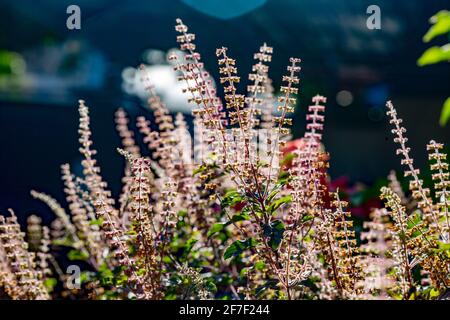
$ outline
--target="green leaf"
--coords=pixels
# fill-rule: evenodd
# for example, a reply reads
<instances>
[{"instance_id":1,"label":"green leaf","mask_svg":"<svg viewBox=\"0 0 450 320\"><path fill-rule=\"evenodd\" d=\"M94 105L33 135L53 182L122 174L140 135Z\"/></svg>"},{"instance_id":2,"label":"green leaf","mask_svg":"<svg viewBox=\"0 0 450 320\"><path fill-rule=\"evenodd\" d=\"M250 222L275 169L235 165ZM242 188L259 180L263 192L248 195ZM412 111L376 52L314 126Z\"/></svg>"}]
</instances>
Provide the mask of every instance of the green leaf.
<instances>
[{"instance_id":1,"label":"green leaf","mask_svg":"<svg viewBox=\"0 0 450 320\"><path fill-rule=\"evenodd\" d=\"M49 293L53 292L54 288L57 284L57 280L54 278L48 278L44 280L44 285Z\"/></svg>"},{"instance_id":2,"label":"green leaf","mask_svg":"<svg viewBox=\"0 0 450 320\"><path fill-rule=\"evenodd\" d=\"M120 275L116 277L115 282L115 284L120 286L125 285L127 284L129 280L127 275L123 274L120 274Z\"/></svg>"},{"instance_id":3,"label":"green leaf","mask_svg":"<svg viewBox=\"0 0 450 320\"><path fill-rule=\"evenodd\" d=\"M450 97L448 97L444 103L443 107L442 108L439 122L442 127L444 127L447 123L450 118Z\"/></svg>"},{"instance_id":4,"label":"green leaf","mask_svg":"<svg viewBox=\"0 0 450 320\"><path fill-rule=\"evenodd\" d=\"M232 223L233 222L245 221L250 220L250 216L246 213L240 213L235 215L231 218Z\"/></svg>"},{"instance_id":5,"label":"green leaf","mask_svg":"<svg viewBox=\"0 0 450 320\"><path fill-rule=\"evenodd\" d=\"M423 66L438 63L444 61L449 61L450 59L450 44L447 44L441 47L437 46L435 46L431 47L424 52L417 62L419 66Z\"/></svg>"},{"instance_id":6,"label":"green leaf","mask_svg":"<svg viewBox=\"0 0 450 320\"><path fill-rule=\"evenodd\" d=\"M245 278L250 270L252 269L248 267L245 267L241 269L239 273L239 275L241 278Z\"/></svg>"},{"instance_id":7,"label":"green leaf","mask_svg":"<svg viewBox=\"0 0 450 320\"><path fill-rule=\"evenodd\" d=\"M255 269L259 271L262 271L264 269L265 265L266 264L262 261L257 261L255 264Z\"/></svg>"},{"instance_id":8,"label":"green leaf","mask_svg":"<svg viewBox=\"0 0 450 320\"><path fill-rule=\"evenodd\" d=\"M434 24L432 25L424 36L423 39L424 42L428 42L435 38L437 36L449 33L450 31L450 11L446 10L442 10L430 18L430 23Z\"/></svg>"},{"instance_id":9,"label":"green leaf","mask_svg":"<svg viewBox=\"0 0 450 320\"><path fill-rule=\"evenodd\" d=\"M448 243L438 242L439 249L437 250L442 251L450 251L450 243Z\"/></svg>"},{"instance_id":10,"label":"green leaf","mask_svg":"<svg viewBox=\"0 0 450 320\"><path fill-rule=\"evenodd\" d=\"M84 252L85 251L75 250L70 250L67 256L69 260L74 261L72 260L77 260L86 261L89 257L88 253Z\"/></svg>"},{"instance_id":11,"label":"green leaf","mask_svg":"<svg viewBox=\"0 0 450 320\"><path fill-rule=\"evenodd\" d=\"M210 278L205 281L205 286L208 291L212 293L216 293L217 292L217 288L214 282L214 281L215 280Z\"/></svg>"},{"instance_id":12,"label":"green leaf","mask_svg":"<svg viewBox=\"0 0 450 320\"><path fill-rule=\"evenodd\" d=\"M215 223L210 229L207 234L207 237L209 237L213 235L218 232L222 231L227 225L227 223Z\"/></svg>"},{"instance_id":13,"label":"green leaf","mask_svg":"<svg viewBox=\"0 0 450 320\"><path fill-rule=\"evenodd\" d=\"M295 157L296 155L293 153L288 153L282 160L280 163L280 167L281 166L285 165L292 161Z\"/></svg>"},{"instance_id":14,"label":"green leaf","mask_svg":"<svg viewBox=\"0 0 450 320\"><path fill-rule=\"evenodd\" d=\"M206 170L206 166L204 165L200 165L200 166L193 170L193 174L194 176L198 174L199 173L204 172Z\"/></svg>"},{"instance_id":15,"label":"green leaf","mask_svg":"<svg viewBox=\"0 0 450 320\"><path fill-rule=\"evenodd\" d=\"M198 241L197 239L191 238L188 240L187 240L185 245L184 248L183 256L186 257L191 251L193 247Z\"/></svg>"},{"instance_id":16,"label":"green leaf","mask_svg":"<svg viewBox=\"0 0 450 320\"><path fill-rule=\"evenodd\" d=\"M88 282L96 275L92 272L88 271L82 271L80 275L80 284L83 284Z\"/></svg>"},{"instance_id":17,"label":"green leaf","mask_svg":"<svg viewBox=\"0 0 450 320\"><path fill-rule=\"evenodd\" d=\"M238 192L234 189L230 189L232 190L229 190L225 193L224 198L224 199L227 198L232 198L236 196L239 196L239 192Z\"/></svg>"},{"instance_id":18,"label":"green leaf","mask_svg":"<svg viewBox=\"0 0 450 320\"><path fill-rule=\"evenodd\" d=\"M166 293L165 297L164 295L164 300L175 300L177 299L177 295L174 293Z\"/></svg>"},{"instance_id":19,"label":"green leaf","mask_svg":"<svg viewBox=\"0 0 450 320\"><path fill-rule=\"evenodd\" d=\"M435 288L430 288L429 297L430 299L434 299L438 298L440 293L439 290L438 290Z\"/></svg>"},{"instance_id":20,"label":"green leaf","mask_svg":"<svg viewBox=\"0 0 450 320\"><path fill-rule=\"evenodd\" d=\"M103 219L101 218L93 220L92 219L89 223L89 225L96 225L101 226L103 222Z\"/></svg>"},{"instance_id":21,"label":"green leaf","mask_svg":"<svg viewBox=\"0 0 450 320\"><path fill-rule=\"evenodd\" d=\"M280 220L274 220L274 221L267 225L263 225L263 231L265 236L270 238L268 244L269 242L269 244L273 250L277 250L282 240L284 232L285 232L285 227L282 221Z\"/></svg>"},{"instance_id":22,"label":"green leaf","mask_svg":"<svg viewBox=\"0 0 450 320\"><path fill-rule=\"evenodd\" d=\"M278 289L278 280L272 279L268 280L267 280L265 284L256 288L255 291L256 296L258 297L262 294L268 289Z\"/></svg>"},{"instance_id":23,"label":"green leaf","mask_svg":"<svg viewBox=\"0 0 450 320\"><path fill-rule=\"evenodd\" d=\"M268 209L270 213L272 213L274 212L283 205L291 202L292 200L291 194L287 196L285 196L274 201L269 205Z\"/></svg>"},{"instance_id":24,"label":"green leaf","mask_svg":"<svg viewBox=\"0 0 450 320\"><path fill-rule=\"evenodd\" d=\"M289 178L291 177L287 176L289 177L281 178L279 179L276 184L271 191L267 199L267 202L270 203L273 199L279 192L281 188L289 182Z\"/></svg>"},{"instance_id":25,"label":"green leaf","mask_svg":"<svg viewBox=\"0 0 450 320\"><path fill-rule=\"evenodd\" d=\"M240 193L239 193L235 190L231 190L227 192L222 199L221 205L223 208L226 207L233 206L239 203L244 201L244 199L241 195Z\"/></svg>"},{"instance_id":26,"label":"green leaf","mask_svg":"<svg viewBox=\"0 0 450 320\"><path fill-rule=\"evenodd\" d=\"M213 225L210 229L207 234L207 237L209 237L221 231L227 226L234 222L245 221L250 219L250 217L247 213L243 212L241 212L241 213L233 215L234 216L230 219L232 220L225 223L217 223Z\"/></svg>"},{"instance_id":27,"label":"green leaf","mask_svg":"<svg viewBox=\"0 0 450 320\"><path fill-rule=\"evenodd\" d=\"M56 246L61 246L72 247L74 246L74 242L73 241L69 236L65 236L65 237L60 239L56 239L52 241L52 244Z\"/></svg>"},{"instance_id":28,"label":"green leaf","mask_svg":"<svg viewBox=\"0 0 450 320\"><path fill-rule=\"evenodd\" d=\"M224 255L224 259L228 259L232 257L235 257L239 255L244 251L251 248L255 247L257 245L257 241L252 238L248 238L250 239L242 240L238 240L232 243L225 251Z\"/></svg>"},{"instance_id":29,"label":"green leaf","mask_svg":"<svg viewBox=\"0 0 450 320\"><path fill-rule=\"evenodd\" d=\"M285 171L281 171L278 177L278 183L283 183L281 184L285 183L284 184L290 180L291 180L291 174L290 176L289 172Z\"/></svg>"}]
</instances>

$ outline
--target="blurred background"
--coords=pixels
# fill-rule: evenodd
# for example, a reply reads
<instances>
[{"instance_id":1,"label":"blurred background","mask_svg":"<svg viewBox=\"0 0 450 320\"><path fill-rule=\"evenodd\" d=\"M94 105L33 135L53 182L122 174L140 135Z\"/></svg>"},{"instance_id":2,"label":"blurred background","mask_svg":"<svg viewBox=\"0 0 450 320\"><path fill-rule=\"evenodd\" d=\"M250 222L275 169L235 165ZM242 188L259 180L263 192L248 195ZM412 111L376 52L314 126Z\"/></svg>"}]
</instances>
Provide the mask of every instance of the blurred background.
<instances>
[{"instance_id":1,"label":"blurred background","mask_svg":"<svg viewBox=\"0 0 450 320\"><path fill-rule=\"evenodd\" d=\"M421 41L429 26L428 18L440 10L448 8L448 1L440 0L367 1L363 0L336 1L332 0L144 0L123 1L90 0L76 1L54 0L1 0L0 8L0 212L11 206L20 216L41 211L43 205L29 197L29 189L35 189L48 193L64 204L63 186L60 178L59 165L69 162L76 172L80 171L77 135L78 116L77 101L82 97L90 108L94 143L103 174L115 195L119 192L123 161L114 149L121 144L115 131L114 111L122 106L132 118L139 114L150 115L143 106L142 93L135 81L135 69L142 61L150 66L150 76L171 110L190 114L190 107L179 93L174 75L165 61L166 53L176 47L175 18L180 17L197 36L196 44L207 69L218 78L215 48L225 46L236 60L241 81L240 89L245 90L254 54L264 42L274 47L273 61L270 65L270 75L277 91L290 56L300 57L302 61L299 101L294 118L294 136L303 135L305 111L313 95L318 93L328 97L324 141L329 152L332 178L374 185L392 170L400 168L384 111L385 100L392 99L404 121L417 164L422 167L427 163L425 145L431 139L449 143L450 125L439 127L439 114L450 87L450 68L448 63L419 68L416 61L429 45ZM81 30L71 30L66 27L67 7L74 4L81 8ZM368 30L366 9L373 3L381 8L381 29Z\"/></svg>"}]
</instances>

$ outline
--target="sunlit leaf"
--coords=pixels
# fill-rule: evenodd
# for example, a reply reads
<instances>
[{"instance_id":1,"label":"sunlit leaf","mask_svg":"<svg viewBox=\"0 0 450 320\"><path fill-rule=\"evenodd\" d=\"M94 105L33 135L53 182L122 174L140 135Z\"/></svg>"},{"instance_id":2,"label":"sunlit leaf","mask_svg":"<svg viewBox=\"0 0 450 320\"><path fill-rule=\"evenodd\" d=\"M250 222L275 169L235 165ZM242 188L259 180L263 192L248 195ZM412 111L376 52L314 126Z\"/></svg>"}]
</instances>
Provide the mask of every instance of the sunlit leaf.
<instances>
[{"instance_id":1,"label":"sunlit leaf","mask_svg":"<svg viewBox=\"0 0 450 320\"><path fill-rule=\"evenodd\" d=\"M232 217L231 220L233 222L246 221L250 219L250 216L246 213L242 212L242 213L237 214Z\"/></svg>"},{"instance_id":2,"label":"sunlit leaf","mask_svg":"<svg viewBox=\"0 0 450 320\"><path fill-rule=\"evenodd\" d=\"M450 43L445 45L441 47L437 46L434 46L426 50L418 60L417 62L419 66L423 66L437 63L450 60Z\"/></svg>"},{"instance_id":3,"label":"sunlit leaf","mask_svg":"<svg viewBox=\"0 0 450 320\"><path fill-rule=\"evenodd\" d=\"M207 237L209 237L213 235L218 232L222 231L225 228L227 224L225 223L215 223L210 229L207 234Z\"/></svg>"},{"instance_id":4,"label":"sunlit leaf","mask_svg":"<svg viewBox=\"0 0 450 320\"><path fill-rule=\"evenodd\" d=\"M91 225L96 225L101 226L103 222L103 219L101 218L93 220L92 220L88 223Z\"/></svg>"},{"instance_id":5,"label":"sunlit leaf","mask_svg":"<svg viewBox=\"0 0 450 320\"><path fill-rule=\"evenodd\" d=\"M193 170L193 174L194 176L205 171L206 170L206 166L204 165L202 165L198 167Z\"/></svg>"},{"instance_id":6,"label":"sunlit leaf","mask_svg":"<svg viewBox=\"0 0 450 320\"><path fill-rule=\"evenodd\" d=\"M244 199L242 196L240 196L242 195L235 190L231 190L227 192L222 199L221 204L222 207L226 207L231 206L231 207L245 200Z\"/></svg>"},{"instance_id":7,"label":"sunlit leaf","mask_svg":"<svg viewBox=\"0 0 450 320\"><path fill-rule=\"evenodd\" d=\"M72 260L77 260L86 261L89 257L89 256L86 252L78 250L70 250L67 256L69 260L74 261Z\"/></svg>"},{"instance_id":8,"label":"sunlit leaf","mask_svg":"<svg viewBox=\"0 0 450 320\"><path fill-rule=\"evenodd\" d=\"M448 97L444 103L444 104L441 111L440 120L440 125L444 127L447 123L450 118L450 97Z\"/></svg>"},{"instance_id":9,"label":"sunlit leaf","mask_svg":"<svg viewBox=\"0 0 450 320\"><path fill-rule=\"evenodd\" d=\"M428 42L440 35L446 34L450 32L450 11L446 10L442 10L430 18L430 23L434 24L432 25L424 36L423 39L424 42Z\"/></svg>"},{"instance_id":10,"label":"sunlit leaf","mask_svg":"<svg viewBox=\"0 0 450 320\"><path fill-rule=\"evenodd\" d=\"M49 293L53 292L54 288L57 284L57 280L54 278L48 278L44 280L44 285Z\"/></svg>"},{"instance_id":11,"label":"sunlit leaf","mask_svg":"<svg viewBox=\"0 0 450 320\"><path fill-rule=\"evenodd\" d=\"M255 264L255 269L259 271L262 271L265 267L265 263L262 261L257 261Z\"/></svg>"},{"instance_id":12,"label":"sunlit leaf","mask_svg":"<svg viewBox=\"0 0 450 320\"><path fill-rule=\"evenodd\" d=\"M276 200L271 203L268 209L270 213L272 213L276 211L278 209L285 204L289 203L292 201L292 197L289 195L287 196L285 196Z\"/></svg>"}]
</instances>

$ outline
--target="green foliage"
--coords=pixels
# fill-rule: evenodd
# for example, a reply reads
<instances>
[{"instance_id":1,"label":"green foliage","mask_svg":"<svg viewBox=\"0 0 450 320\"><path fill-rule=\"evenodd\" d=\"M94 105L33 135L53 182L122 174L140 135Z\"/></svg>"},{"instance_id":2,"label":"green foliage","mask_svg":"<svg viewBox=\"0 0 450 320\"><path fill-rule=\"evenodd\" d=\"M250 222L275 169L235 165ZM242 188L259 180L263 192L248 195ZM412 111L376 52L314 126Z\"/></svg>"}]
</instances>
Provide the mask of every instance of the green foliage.
<instances>
[{"instance_id":1,"label":"green foliage","mask_svg":"<svg viewBox=\"0 0 450 320\"><path fill-rule=\"evenodd\" d=\"M91 225L96 225L101 226L103 222L103 219L101 218L93 220L92 220L88 223Z\"/></svg>"},{"instance_id":2,"label":"green foliage","mask_svg":"<svg viewBox=\"0 0 450 320\"><path fill-rule=\"evenodd\" d=\"M18 53L10 51L2 50L0 50L0 75L12 75L19 76L20 74L21 73L17 73L18 66L19 67L21 71L25 70L26 64L22 56Z\"/></svg>"},{"instance_id":3,"label":"green foliage","mask_svg":"<svg viewBox=\"0 0 450 320\"><path fill-rule=\"evenodd\" d=\"M446 10L441 10L436 14L431 17L429 21L432 25L424 36L422 40L426 43L430 41L436 37L442 35L444 35L450 32L450 11Z\"/></svg>"},{"instance_id":4,"label":"green foliage","mask_svg":"<svg viewBox=\"0 0 450 320\"><path fill-rule=\"evenodd\" d=\"M186 259L189 254L192 250L194 246L194 245L199 241L191 237L186 243L184 247L183 256L184 259Z\"/></svg>"},{"instance_id":5,"label":"green foliage","mask_svg":"<svg viewBox=\"0 0 450 320\"><path fill-rule=\"evenodd\" d=\"M275 220L268 224L264 225L263 228L264 236L268 238L269 238L268 244L273 250L277 250L283 238L283 235L285 231L285 227L283 223L279 220Z\"/></svg>"},{"instance_id":6,"label":"green foliage","mask_svg":"<svg viewBox=\"0 0 450 320\"><path fill-rule=\"evenodd\" d=\"M266 290L271 289L275 290L279 289L278 286L278 281L274 279L271 279L267 281L262 285L257 288L256 287L255 293L257 297L261 297Z\"/></svg>"},{"instance_id":7,"label":"green foliage","mask_svg":"<svg viewBox=\"0 0 450 320\"><path fill-rule=\"evenodd\" d=\"M289 153L287 154L286 154L284 158L281 160L280 165L281 166L287 165L287 164L291 163L294 158L295 158L295 154L293 153Z\"/></svg>"},{"instance_id":8,"label":"green foliage","mask_svg":"<svg viewBox=\"0 0 450 320\"><path fill-rule=\"evenodd\" d=\"M72 261L77 260L83 261L87 261L89 257L89 254L84 251L78 250L72 249L74 250L70 250L67 255L68 259Z\"/></svg>"},{"instance_id":9,"label":"green foliage","mask_svg":"<svg viewBox=\"0 0 450 320\"><path fill-rule=\"evenodd\" d=\"M257 261L254 266L256 270L261 271L265 268L265 263L262 261Z\"/></svg>"},{"instance_id":10,"label":"green foliage","mask_svg":"<svg viewBox=\"0 0 450 320\"><path fill-rule=\"evenodd\" d=\"M57 279L55 278L48 278L44 280L44 285L49 293L52 293L54 290L54 288L57 284Z\"/></svg>"},{"instance_id":11,"label":"green foliage","mask_svg":"<svg viewBox=\"0 0 450 320\"><path fill-rule=\"evenodd\" d=\"M221 204L222 208L231 207L236 205L244 201L244 196L243 196L238 192L235 190L231 190L227 192L222 199Z\"/></svg>"},{"instance_id":12,"label":"green foliage","mask_svg":"<svg viewBox=\"0 0 450 320\"><path fill-rule=\"evenodd\" d=\"M246 221L250 219L250 217L247 213L243 212L241 212L241 213L233 215L233 217L231 219L232 222Z\"/></svg>"},{"instance_id":13,"label":"green foliage","mask_svg":"<svg viewBox=\"0 0 450 320\"><path fill-rule=\"evenodd\" d=\"M441 126L445 126L446 124L450 118L450 97L448 97L444 103L441 113L440 117L440 121L439 121Z\"/></svg>"},{"instance_id":14,"label":"green foliage","mask_svg":"<svg viewBox=\"0 0 450 320\"><path fill-rule=\"evenodd\" d=\"M268 208L269 214L273 214L275 212L281 207L286 204L290 203L292 200L291 194L287 196L285 196L274 201L270 204Z\"/></svg>"},{"instance_id":15,"label":"green foliage","mask_svg":"<svg viewBox=\"0 0 450 320\"><path fill-rule=\"evenodd\" d=\"M205 280L205 287L208 291L212 293L216 293L217 291L217 287L215 283L213 278L209 278Z\"/></svg>"},{"instance_id":16,"label":"green foliage","mask_svg":"<svg viewBox=\"0 0 450 320\"><path fill-rule=\"evenodd\" d=\"M450 258L450 243L448 243L438 242L438 251L443 252L445 252Z\"/></svg>"},{"instance_id":17,"label":"green foliage","mask_svg":"<svg viewBox=\"0 0 450 320\"><path fill-rule=\"evenodd\" d=\"M254 247L258 244L256 240L252 238L248 238L250 239L242 240L238 240L233 242L225 251L224 256L223 254L224 259L228 259L239 255L246 250L247 250Z\"/></svg>"},{"instance_id":18,"label":"green foliage","mask_svg":"<svg viewBox=\"0 0 450 320\"><path fill-rule=\"evenodd\" d=\"M427 43L439 36L445 35L450 36L450 11L446 10L441 10L430 18L430 22L432 25L424 36L423 41ZM425 66L442 62L446 62L450 61L450 42L442 46L434 46L427 49L419 58L417 62L419 66ZM445 126L450 117L450 98L447 98L442 108L439 122L441 126Z\"/></svg>"},{"instance_id":19,"label":"green foliage","mask_svg":"<svg viewBox=\"0 0 450 320\"><path fill-rule=\"evenodd\" d=\"M66 236L60 239L55 239L52 241L53 245L57 246L72 247L74 246L74 241L68 236Z\"/></svg>"},{"instance_id":20,"label":"green foliage","mask_svg":"<svg viewBox=\"0 0 450 320\"><path fill-rule=\"evenodd\" d=\"M447 45L439 46L434 46L427 49L421 56L418 60L417 62L419 66L424 66L434 64L441 62L444 62L450 60L450 44L445 44Z\"/></svg>"},{"instance_id":21,"label":"green foliage","mask_svg":"<svg viewBox=\"0 0 450 320\"><path fill-rule=\"evenodd\" d=\"M438 298L440 294L439 290L435 289L437 288L430 287L430 288L425 289L423 293L422 294L423 298L427 300L433 300Z\"/></svg>"},{"instance_id":22,"label":"green foliage","mask_svg":"<svg viewBox=\"0 0 450 320\"><path fill-rule=\"evenodd\" d=\"M334 188L328 182L328 155L314 139L321 136L318 132L293 145L304 158L296 161L294 153L287 154L281 162L281 167L269 172L264 171L273 163L252 162L248 159L220 163L217 151L208 157L215 163L204 164L191 171L191 166L178 165L164 152L176 148L181 130L171 131L173 120L160 99L153 96L156 124L160 125L161 135L146 136L158 145L150 159L128 146L130 152L122 150L130 165L131 170L120 198L120 209L114 206L108 190L99 190L104 184L96 167L83 170L91 174L79 179L69 194L68 200L79 197L77 206L68 206L73 216L68 218L59 205L53 204L64 223L55 229L59 238L52 244L71 248L68 259L87 262L90 270L81 272L81 289L63 291L72 298L85 297L96 299L301 299L348 299L389 296L399 299L436 299L445 293L436 289L446 286L447 269L436 260L450 258L450 245L432 230L425 214L420 209L406 213L406 195L387 192L391 209L378 212L379 216L374 216L366 236L356 237L359 231L349 216L347 200L361 206L378 196L379 187L349 192L329 192ZM446 32L445 15L440 13L426 37L426 42ZM399 154L408 155L409 149L404 146L403 128L397 128L401 122L391 105L391 123L396 125L397 140L402 142ZM85 139L91 135L86 128L89 121L84 104L80 103L80 131ZM420 64L424 65L445 59L431 49L424 53ZM308 116L322 123L324 117L318 114L319 102L327 102L323 96L313 98L315 111ZM97 217L86 215L92 228L86 228L79 209L92 207ZM234 97L234 86L228 88L233 94L227 101L236 103L237 113L241 112L240 105L248 100ZM281 90L287 92L283 113L291 112L289 92L298 90L290 86ZM292 58L288 83L298 82L294 74L296 58ZM54 291L55 279L49 278L43 282L48 292ZM429 273L430 284L419 284L423 270ZM68 172L63 175L66 186L72 185L72 175ZM96 164L86 151L84 165ZM221 63L234 64L234 59L224 58ZM177 117L175 127L182 130L181 119ZM206 90L203 86L192 91L201 94ZM221 67L221 74L236 67ZM285 148L271 154L278 158ZM6 255L15 257L28 256L23 250L20 255ZM127 123L126 119L118 119L117 124ZM441 275L428 267L438 267ZM182 42L191 41L184 33ZM88 138L83 148L92 143ZM217 50L225 55L226 48ZM284 120L279 118L280 130ZM198 98L199 102L213 101ZM271 98L265 102L273 106ZM266 79L266 74L255 78ZM178 70L193 71L186 67ZM410 278L406 279L402 267ZM410 288L403 289L407 281ZM299 183L289 183L295 178ZM41 274L35 278L45 279ZM205 123L211 125L209 117ZM0 230L14 230L8 227Z\"/></svg>"},{"instance_id":23,"label":"green foliage","mask_svg":"<svg viewBox=\"0 0 450 320\"><path fill-rule=\"evenodd\" d=\"M210 237L216 233L221 231L230 223L226 222L228 223L215 223L210 229L207 234L208 237Z\"/></svg>"}]
</instances>

